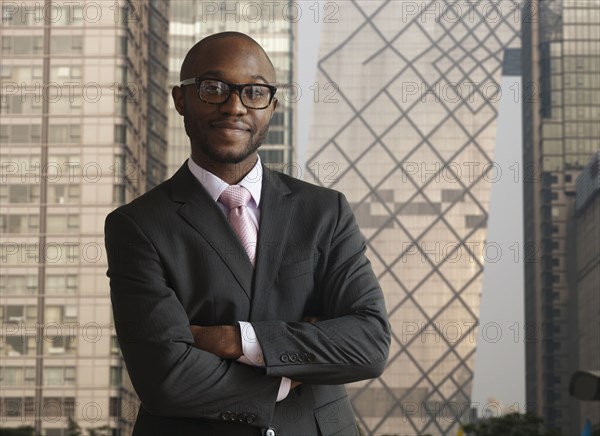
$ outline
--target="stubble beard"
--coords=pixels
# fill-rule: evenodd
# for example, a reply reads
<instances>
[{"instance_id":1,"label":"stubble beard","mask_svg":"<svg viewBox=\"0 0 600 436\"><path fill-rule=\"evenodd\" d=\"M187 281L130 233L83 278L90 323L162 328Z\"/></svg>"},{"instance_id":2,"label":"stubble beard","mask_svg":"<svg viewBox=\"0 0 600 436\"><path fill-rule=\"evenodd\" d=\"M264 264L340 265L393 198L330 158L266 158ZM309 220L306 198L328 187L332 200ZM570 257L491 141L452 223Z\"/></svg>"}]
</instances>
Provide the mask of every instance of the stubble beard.
<instances>
[{"instance_id":1,"label":"stubble beard","mask_svg":"<svg viewBox=\"0 0 600 436\"><path fill-rule=\"evenodd\" d=\"M203 135L199 138L195 140L191 139L192 150L196 149L216 163L227 164L238 164L242 162L254 153L255 153L265 140L269 126L267 125L255 138L252 134L243 150L237 153L229 151L224 147L222 147L217 144L212 143ZM189 136L190 131L186 122L186 130Z\"/></svg>"}]
</instances>

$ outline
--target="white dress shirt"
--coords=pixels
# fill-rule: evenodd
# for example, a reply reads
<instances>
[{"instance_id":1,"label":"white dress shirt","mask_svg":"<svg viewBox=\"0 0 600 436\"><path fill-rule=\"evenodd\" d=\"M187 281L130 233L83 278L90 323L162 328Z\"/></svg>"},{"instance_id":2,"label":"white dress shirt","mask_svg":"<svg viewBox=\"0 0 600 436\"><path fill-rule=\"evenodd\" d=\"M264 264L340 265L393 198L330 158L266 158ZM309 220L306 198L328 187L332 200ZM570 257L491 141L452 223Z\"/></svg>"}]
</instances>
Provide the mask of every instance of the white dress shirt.
<instances>
[{"instance_id":1,"label":"white dress shirt","mask_svg":"<svg viewBox=\"0 0 600 436\"><path fill-rule=\"evenodd\" d=\"M250 192L251 198L247 205L250 217L254 225L259 229L260 215L260 205L263 171L259 156L256 163L250 171L237 185L242 186ZM250 322L239 321L241 334L243 355L237 360L241 363L253 366L259 366L264 367L264 361L262 349L256 337L255 331ZM219 206L226 217L229 212L225 206L218 200L221 194L229 185L223 180L196 164L191 157L188 160L188 167L197 180L199 181L208 193ZM280 401L286 398L289 393L291 386L291 379L282 377L278 395L276 401Z\"/></svg>"}]
</instances>

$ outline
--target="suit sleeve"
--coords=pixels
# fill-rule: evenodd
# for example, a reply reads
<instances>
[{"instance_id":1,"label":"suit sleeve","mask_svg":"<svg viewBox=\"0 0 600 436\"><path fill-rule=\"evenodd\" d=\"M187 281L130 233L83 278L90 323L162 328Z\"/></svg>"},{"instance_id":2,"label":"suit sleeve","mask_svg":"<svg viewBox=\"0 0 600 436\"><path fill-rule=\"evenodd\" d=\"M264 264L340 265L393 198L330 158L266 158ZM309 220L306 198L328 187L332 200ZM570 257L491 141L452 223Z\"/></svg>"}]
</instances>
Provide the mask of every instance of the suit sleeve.
<instances>
[{"instance_id":1,"label":"suit sleeve","mask_svg":"<svg viewBox=\"0 0 600 436\"><path fill-rule=\"evenodd\" d=\"M342 384L377 377L383 372L387 361L390 342L390 332L383 294L369 262L365 255L366 246L349 205L343 195L339 193L337 220L332 237L319 248L322 253L320 263L324 271L316 287L320 297L324 319L316 323L272 321L252 322L262 348L268 376L283 376L306 383L317 384Z\"/></svg>"},{"instance_id":2,"label":"suit sleeve","mask_svg":"<svg viewBox=\"0 0 600 436\"><path fill-rule=\"evenodd\" d=\"M118 209L107 217L105 225L105 238L108 260L108 271L116 332L130 377L145 409L154 414L164 416L231 420L234 415L238 421L257 426L266 426L272 413L281 379L266 376L264 370L223 359L194 347L187 314L169 285L157 251L145 234L129 215Z\"/></svg>"}]
</instances>

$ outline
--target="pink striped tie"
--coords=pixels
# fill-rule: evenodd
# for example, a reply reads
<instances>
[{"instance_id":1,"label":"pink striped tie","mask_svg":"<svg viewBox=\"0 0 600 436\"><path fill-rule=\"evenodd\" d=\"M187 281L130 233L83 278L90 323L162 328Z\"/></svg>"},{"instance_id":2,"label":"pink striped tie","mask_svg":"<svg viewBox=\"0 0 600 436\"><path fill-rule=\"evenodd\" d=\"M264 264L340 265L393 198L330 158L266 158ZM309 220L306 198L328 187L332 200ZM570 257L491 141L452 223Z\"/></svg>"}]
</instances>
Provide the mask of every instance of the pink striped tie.
<instances>
[{"instance_id":1,"label":"pink striped tie","mask_svg":"<svg viewBox=\"0 0 600 436\"><path fill-rule=\"evenodd\" d=\"M242 186L234 185L226 188L219 197L219 201L229 209L228 220L233 229L238 236L247 253L253 266L255 262L257 236L257 228L251 220L247 205L251 197L250 192Z\"/></svg>"}]
</instances>

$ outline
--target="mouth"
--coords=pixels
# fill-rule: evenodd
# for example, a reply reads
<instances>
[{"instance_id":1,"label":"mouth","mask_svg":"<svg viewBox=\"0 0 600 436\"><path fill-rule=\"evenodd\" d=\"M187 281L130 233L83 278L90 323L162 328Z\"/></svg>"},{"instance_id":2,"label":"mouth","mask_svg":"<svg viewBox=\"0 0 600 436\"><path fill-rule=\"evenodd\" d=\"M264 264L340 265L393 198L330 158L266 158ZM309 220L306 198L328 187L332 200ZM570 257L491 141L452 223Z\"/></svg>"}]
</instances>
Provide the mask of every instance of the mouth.
<instances>
[{"instance_id":1,"label":"mouth","mask_svg":"<svg viewBox=\"0 0 600 436\"><path fill-rule=\"evenodd\" d=\"M245 123L237 121L238 122L230 121L218 121L210 124L210 128L217 129L227 134L240 134L247 133L251 132L251 128Z\"/></svg>"}]
</instances>

